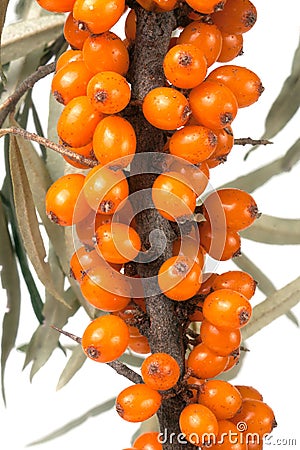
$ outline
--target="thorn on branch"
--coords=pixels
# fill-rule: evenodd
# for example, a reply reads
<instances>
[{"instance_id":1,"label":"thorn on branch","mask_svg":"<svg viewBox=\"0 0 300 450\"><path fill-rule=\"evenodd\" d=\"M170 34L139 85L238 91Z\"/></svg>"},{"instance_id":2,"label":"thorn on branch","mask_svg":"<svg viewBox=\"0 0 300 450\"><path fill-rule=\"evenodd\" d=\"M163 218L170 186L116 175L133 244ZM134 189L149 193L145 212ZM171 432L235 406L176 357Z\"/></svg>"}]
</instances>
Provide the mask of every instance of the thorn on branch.
<instances>
[{"instance_id":1,"label":"thorn on branch","mask_svg":"<svg viewBox=\"0 0 300 450\"><path fill-rule=\"evenodd\" d=\"M261 145L267 145L272 144L274 143L266 139L253 139L249 137L246 138L238 138L234 139L234 145L244 145L242 146L249 145L254 145L252 146Z\"/></svg>"},{"instance_id":2,"label":"thorn on branch","mask_svg":"<svg viewBox=\"0 0 300 450\"><path fill-rule=\"evenodd\" d=\"M63 330L59 328L54 325L50 325L51 328L66 336L70 338L76 342L80 344L81 344L81 338L73 334Z\"/></svg>"}]
</instances>

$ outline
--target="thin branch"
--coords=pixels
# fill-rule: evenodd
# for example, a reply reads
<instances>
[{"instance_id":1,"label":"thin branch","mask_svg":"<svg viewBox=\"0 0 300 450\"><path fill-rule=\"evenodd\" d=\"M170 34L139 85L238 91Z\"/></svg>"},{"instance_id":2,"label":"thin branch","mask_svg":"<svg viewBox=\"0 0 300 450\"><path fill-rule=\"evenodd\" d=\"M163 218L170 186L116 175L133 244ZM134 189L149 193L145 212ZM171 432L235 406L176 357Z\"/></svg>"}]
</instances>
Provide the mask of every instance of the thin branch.
<instances>
[{"instance_id":1,"label":"thin branch","mask_svg":"<svg viewBox=\"0 0 300 450\"><path fill-rule=\"evenodd\" d=\"M21 128L12 126L12 127L0 129L0 138L7 134L12 134L16 136L19 136L26 140L37 142L37 143L53 150L60 154L88 167L95 167L98 163L98 161L94 159L84 157L78 154L67 148L63 145L57 144L53 142L48 139L31 132L29 132Z\"/></svg>"},{"instance_id":2,"label":"thin branch","mask_svg":"<svg viewBox=\"0 0 300 450\"><path fill-rule=\"evenodd\" d=\"M266 139L253 139L249 137L245 138L238 138L234 139L234 145L244 145L242 146L249 145L267 145L272 144L274 143Z\"/></svg>"},{"instance_id":3,"label":"thin branch","mask_svg":"<svg viewBox=\"0 0 300 450\"><path fill-rule=\"evenodd\" d=\"M56 61L47 65L41 66L32 74L23 81L17 88L12 95L9 96L0 106L0 127L2 126L7 116L14 110L16 105L22 96L30 89L34 86L36 82L45 77L51 73L55 71Z\"/></svg>"}]
</instances>

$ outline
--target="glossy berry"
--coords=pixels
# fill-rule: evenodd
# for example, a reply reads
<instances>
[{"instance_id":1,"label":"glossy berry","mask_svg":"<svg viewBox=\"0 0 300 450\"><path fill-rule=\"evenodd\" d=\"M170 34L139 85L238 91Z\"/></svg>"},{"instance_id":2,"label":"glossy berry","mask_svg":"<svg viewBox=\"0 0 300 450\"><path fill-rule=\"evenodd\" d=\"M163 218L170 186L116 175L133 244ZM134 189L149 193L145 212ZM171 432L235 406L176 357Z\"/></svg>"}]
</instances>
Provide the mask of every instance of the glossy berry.
<instances>
[{"instance_id":1,"label":"glossy berry","mask_svg":"<svg viewBox=\"0 0 300 450\"><path fill-rule=\"evenodd\" d=\"M195 46L202 51L206 59L207 63L207 67L210 67L217 59L220 53L222 44L222 39L220 30L218 29L216 25L207 23L200 21L194 21L186 26L183 30L178 38L178 44L191 44Z\"/></svg>"},{"instance_id":2,"label":"glossy berry","mask_svg":"<svg viewBox=\"0 0 300 450\"><path fill-rule=\"evenodd\" d=\"M251 399L263 401L263 396L261 395L259 391L251 386L241 385L235 385L236 389L237 388L241 395L243 399Z\"/></svg>"},{"instance_id":3,"label":"glossy berry","mask_svg":"<svg viewBox=\"0 0 300 450\"><path fill-rule=\"evenodd\" d=\"M212 411L204 405L196 404L192 404L185 406L180 415L179 421L180 431L184 434L187 441L197 446L197 447L202 446L208 445L210 438L208 437L216 436L218 432L218 423L216 418Z\"/></svg>"},{"instance_id":4,"label":"glossy berry","mask_svg":"<svg viewBox=\"0 0 300 450\"><path fill-rule=\"evenodd\" d=\"M191 44L179 44L172 47L165 56L163 64L164 72L166 77L171 84L179 88L189 89L195 87L203 81L206 75L207 69L207 62L203 52L197 47Z\"/></svg>"},{"instance_id":5,"label":"glossy berry","mask_svg":"<svg viewBox=\"0 0 300 450\"><path fill-rule=\"evenodd\" d=\"M130 122L123 118L115 115L111 115L102 119L96 127L93 137L93 147L95 156L101 165L109 165L115 168L125 168L132 160L136 150L136 134Z\"/></svg>"},{"instance_id":6,"label":"glossy berry","mask_svg":"<svg viewBox=\"0 0 300 450\"><path fill-rule=\"evenodd\" d=\"M90 36L90 32L86 28L84 24L74 19L72 12L70 12L66 19L64 27L64 36L69 45L74 49L82 50L85 39Z\"/></svg>"},{"instance_id":7,"label":"glossy berry","mask_svg":"<svg viewBox=\"0 0 300 450\"><path fill-rule=\"evenodd\" d=\"M154 415L160 407L162 399L160 394L155 390L144 384L136 384L125 389L117 396L116 403L116 409L121 418L129 422L142 422L148 419Z\"/></svg>"},{"instance_id":8,"label":"glossy berry","mask_svg":"<svg viewBox=\"0 0 300 450\"><path fill-rule=\"evenodd\" d=\"M217 0L187 0L187 3L190 5L193 10L198 11L204 14L209 14L215 12L213 11L218 11L223 9L224 5L226 2L226 0L221 0L223 1Z\"/></svg>"},{"instance_id":9,"label":"glossy berry","mask_svg":"<svg viewBox=\"0 0 300 450\"><path fill-rule=\"evenodd\" d=\"M199 224L200 241L201 245L208 254L213 258L218 261L225 261L238 256L241 254L241 240L240 236L237 231L220 227L214 226L212 227L209 221L206 221ZM218 226L218 220L216 224Z\"/></svg>"},{"instance_id":10,"label":"glossy berry","mask_svg":"<svg viewBox=\"0 0 300 450\"><path fill-rule=\"evenodd\" d=\"M222 356L227 356L239 347L241 343L241 334L240 329L235 328L229 329L225 329L219 328L212 324L206 320L203 320L201 324L200 333L200 337L202 342L213 351Z\"/></svg>"},{"instance_id":11,"label":"glossy berry","mask_svg":"<svg viewBox=\"0 0 300 450\"><path fill-rule=\"evenodd\" d=\"M126 75L129 65L129 56L126 47L120 38L115 34L109 31L108 31L99 35L92 35L85 40L83 47L83 55L84 61L90 71L94 74L104 71L111 71L116 72L122 75Z\"/></svg>"},{"instance_id":12,"label":"glossy berry","mask_svg":"<svg viewBox=\"0 0 300 450\"><path fill-rule=\"evenodd\" d=\"M141 247L141 242L138 234L133 228L125 224L112 222L111 223L102 225L97 228L95 235L96 247L102 257L107 261L113 263L122 264L132 260L138 255Z\"/></svg>"},{"instance_id":13,"label":"glossy berry","mask_svg":"<svg viewBox=\"0 0 300 450\"><path fill-rule=\"evenodd\" d=\"M203 314L206 319L217 327L224 328L240 328L245 326L249 321L252 314L252 308L246 297L239 293L230 289L220 289L209 294L204 301L203 308Z\"/></svg>"},{"instance_id":14,"label":"glossy berry","mask_svg":"<svg viewBox=\"0 0 300 450\"><path fill-rule=\"evenodd\" d=\"M88 84L93 75L87 68L83 61L74 61L65 65L58 71L57 71L52 80L51 89L52 93L57 101L65 106L71 100L76 97L86 95L87 87Z\"/></svg>"},{"instance_id":15,"label":"glossy berry","mask_svg":"<svg viewBox=\"0 0 300 450\"><path fill-rule=\"evenodd\" d=\"M129 189L127 180L122 171L115 171L111 170L107 167L96 166L90 171L86 177L83 191L88 203L93 210L103 214L113 214L121 203L128 197Z\"/></svg>"},{"instance_id":16,"label":"glossy berry","mask_svg":"<svg viewBox=\"0 0 300 450\"><path fill-rule=\"evenodd\" d=\"M199 289L201 284L201 269L199 265L192 260L184 256L175 256L166 260L161 266L158 273L158 283L161 290L164 295L173 300L180 301L184 301L195 295Z\"/></svg>"},{"instance_id":17,"label":"glossy berry","mask_svg":"<svg viewBox=\"0 0 300 450\"><path fill-rule=\"evenodd\" d=\"M242 271L229 271L224 273L217 276L214 281L212 285L213 290L224 289L224 288L233 290L239 292L245 296L249 300L252 298L255 292L257 283L256 282L251 275L246 272Z\"/></svg>"},{"instance_id":18,"label":"glossy berry","mask_svg":"<svg viewBox=\"0 0 300 450\"><path fill-rule=\"evenodd\" d=\"M80 287L82 295L87 301L89 303L96 308L108 312L114 312L119 311L126 307L130 301L131 297L130 287L125 277L117 272L109 265L102 261L99 255L98 256L101 261L97 266L91 267L84 275Z\"/></svg>"},{"instance_id":19,"label":"glossy berry","mask_svg":"<svg viewBox=\"0 0 300 450\"><path fill-rule=\"evenodd\" d=\"M171 355L164 353L153 353L144 360L141 366L141 374L145 383L152 388L158 390L166 390L170 389L175 386L179 378L180 374L180 370L179 366L177 362Z\"/></svg>"},{"instance_id":20,"label":"glossy berry","mask_svg":"<svg viewBox=\"0 0 300 450\"><path fill-rule=\"evenodd\" d=\"M189 97L190 105L193 114L195 118L200 124L213 129L223 128L231 124L236 116L238 109L238 104L235 96L229 88L217 82L208 80L191 90Z\"/></svg>"},{"instance_id":21,"label":"glossy berry","mask_svg":"<svg viewBox=\"0 0 300 450\"><path fill-rule=\"evenodd\" d=\"M86 158L93 160L97 163L97 161L94 154L92 141L89 143L81 147L76 148L65 145L61 142L60 142L66 149L71 151L77 155ZM84 169L90 169L90 166L87 165L83 162L79 162L65 155L63 155L64 160L70 165L77 168Z\"/></svg>"},{"instance_id":22,"label":"glossy berry","mask_svg":"<svg viewBox=\"0 0 300 450\"><path fill-rule=\"evenodd\" d=\"M159 440L159 433L157 432L145 432L138 436L135 440L133 444L135 449L146 450L163 450L163 447Z\"/></svg>"},{"instance_id":23,"label":"glossy berry","mask_svg":"<svg viewBox=\"0 0 300 450\"><path fill-rule=\"evenodd\" d=\"M207 347L204 343L200 343L192 350L188 357L187 361L187 365L192 371L194 376L203 379L212 378L222 373L226 367L229 360L228 356L224 356L218 355Z\"/></svg>"},{"instance_id":24,"label":"glossy berry","mask_svg":"<svg viewBox=\"0 0 300 450\"><path fill-rule=\"evenodd\" d=\"M250 106L257 101L264 90L261 80L254 72L245 67L234 65L226 65L218 67L211 72L207 78L209 80L220 82L229 88L234 94L237 100L239 108Z\"/></svg>"},{"instance_id":25,"label":"glossy berry","mask_svg":"<svg viewBox=\"0 0 300 450\"><path fill-rule=\"evenodd\" d=\"M114 114L119 112L125 108L129 102L131 94L130 86L124 77L116 72L105 71L97 74L90 80L87 89L87 94L95 108L101 112L107 114Z\"/></svg>"},{"instance_id":26,"label":"glossy berry","mask_svg":"<svg viewBox=\"0 0 300 450\"><path fill-rule=\"evenodd\" d=\"M113 215L95 213L93 209L90 214L81 221L77 223L75 227L77 236L81 243L85 246L94 248L94 242L93 238L96 230L99 226L105 223L109 223L112 221Z\"/></svg>"},{"instance_id":27,"label":"glossy berry","mask_svg":"<svg viewBox=\"0 0 300 450\"><path fill-rule=\"evenodd\" d=\"M270 433L277 424L275 418L273 410L265 403L259 400L249 399L244 399L240 411L232 418L232 422L236 424L240 422L244 422L247 426L247 433L258 433L260 437L265 434Z\"/></svg>"},{"instance_id":28,"label":"glossy berry","mask_svg":"<svg viewBox=\"0 0 300 450\"><path fill-rule=\"evenodd\" d=\"M179 173L173 172L167 172L159 175L154 182L152 188L152 198L155 206L163 217L169 220L174 221L185 216L191 216L193 213L196 206L196 194L190 185L189 181Z\"/></svg>"},{"instance_id":29,"label":"glossy berry","mask_svg":"<svg viewBox=\"0 0 300 450\"><path fill-rule=\"evenodd\" d=\"M89 249L84 246L81 246L74 252L70 260L70 275L80 283L87 271L97 266L98 265L102 264L102 260L98 254L95 249Z\"/></svg>"},{"instance_id":30,"label":"glossy berry","mask_svg":"<svg viewBox=\"0 0 300 450\"><path fill-rule=\"evenodd\" d=\"M128 347L130 350L138 354L143 354L141 355L149 354L151 351L148 340L145 336L130 336Z\"/></svg>"},{"instance_id":31,"label":"glossy berry","mask_svg":"<svg viewBox=\"0 0 300 450\"><path fill-rule=\"evenodd\" d=\"M75 1L76 0L37 0L37 2L42 8L47 10L51 12L67 12L72 11Z\"/></svg>"},{"instance_id":32,"label":"glossy berry","mask_svg":"<svg viewBox=\"0 0 300 450\"><path fill-rule=\"evenodd\" d=\"M126 18L124 28L126 39L127 39L129 43L131 43L135 40L136 32L136 15L134 9L131 9L127 15Z\"/></svg>"},{"instance_id":33,"label":"glossy berry","mask_svg":"<svg viewBox=\"0 0 300 450\"><path fill-rule=\"evenodd\" d=\"M89 208L84 198L80 195L85 181L84 175L78 174L68 174L70 175L65 175L57 179L50 187L47 192L45 200L46 212L49 219L55 223L62 226L70 226L84 219L90 212Z\"/></svg>"},{"instance_id":34,"label":"glossy berry","mask_svg":"<svg viewBox=\"0 0 300 450\"><path fill-rule=\"evenodd\" d=\"M228 155L231 151L233 147L234 143L234 138L231 126L228 126L222 129L215 129L211 131L215 134L217 140L217 144L215 149L208 159L207 163L216 160L220 162L220 163L226 160Z\"/></svg>"},{"instance_id":35,"label":"glossy berry","mask_svg":"<svg viewBox=\"0 0 300 450\"><path fill-rule=\"evenodd\" d=\"M186 235L179 238L173 242L173 255L175 256L179 255L184 256L194 261L202 268L204 264L204 258L205 256L203 250L200 246L199 237L197 236Z\"/></svg>"},{"instance_id":36,"label":"glossy berry","mask_svg":"<svg viewBox=\"0 0 300 450\"><path fill-rule=\"evenodd\" d=\"M198 125L186 125L186 126L175 132L170 139L169 144L169 150L172 155L180 157L193 164L198 164L209 158L215 150L217 146L217 138L211 129Z\"/></svg>"},{"instance_id":37,"label":"glossy berry","mask_svg":"<svg viewBox=\"0 0 300 450\"><path fill-rule=\"evenodd\" d=\"M91 142L95 128L102 117L101 113L95 110L87 96L79 96L70 100L63 110L58 120L57 127L58 136L63 142L63 143L72 147L81 147L86 145Z\"/></svg>"},{"instance_id":38,"label":"glossy berry","mask_svg":"<svg viewBox=\"0 0 300 450\"><path fill-rule=\"evenodd\" d=\"M166 87L159 87L153 89L145 96L142 107L144 116L150 124L157 128L165 130L173 130L182 126L187 122L190 112L188 101L185 96L174 88Z\"/></svg>"},{"instance_id":39,"label":"glossy berry","mask_svg":"<svg viewBox=\"0 0 300 450\"><path fill-rule=\"evenodd\" d=\"M118 359L125 351L129 340L129 334L127 325L122 319L114 315L104 315L92 321L85 330L82 337L81 344L84 352L87 356L95 361L105 363Z\"/></svg>"},{"instance_id":40,"label":"glossy berry","mask_svg":"<svg viewBox=\"0 0 300 450\"><path fill-rule=\"evenodd\" d=\"M157 5L159 7L159 11L171 11L175 8L177 4L177 0L153 0Z\"/></svg>"},{"instance_id":41,"label":"glossy berry","mask_svg":"<svg viewBox=\"0 0 300 450\"><path fill-rule=\"evenodd\" d=\"M60 55L56 62L56 72L58 71L67 64L71 62L78 61L83 61L83 54L81 50L77 50L69 49Z\"/></svg>"},{"instance_id":42,"label":"glossy berry","mask_svg":"<svg viewBox=\"0 0 300 450\"><path fill-rule=\"evenodd\" d=\"M220 380L207 380L202 386L199 394L199 398L198 402L204 405L210 409L215 415L218 420L226 419L230 419L238 412L241 407L242 403L242 398L237 388L236 389L233 385L226 381Z\"/></svg>"},{"instance_id":43,"label":"glossy berry","mask_svg":"<svg viewBox=\"0 0 300 450\"><path fill-rule=\"evenodd\" d=\"M112 26L116 24L124 11L125 5L125 0L76 0L74 5L73 12L75 19L84 23L90 32L94 34L99 34L108 31Z\"/></svg>"},{"instance_id":44,"label":"glossy berry","mask_svg":"<svg viewBox=\"0 0 300 450\"><path fill-rule=\"evenodd\" d=\"M250 30L254 25L257 19L257 12L255 7L251 1L247 0L227 0L223 10L212 14L212 20L222 32L242 34Z\"/></svg>"},{"instance_id":45,"label":"glossy berry","mask_svg":"<svg viewBox=\"0 0 300 450\"><path fill-rule=\"evenodd\" d=\"M180 174L187 180L188 180L190 185L197 196L201 195L207 187L210 176L208 165L204 162L197 165L193 165L186 162L182 159L176 158L172 163L170 167L170 172L176 172Z\"/></svg>"},{"instance_id":46,"label":"glossy berry","mask_svg":"<svg viewBox=\"0 0 300 450\"><path fill-rule=\"evenodd\" d=\"M249 450L248 446L247 441L241 432L238 427L229 420L223 420L218 420L218 424L219 430L217 438L210 448L212 450ZM249 436L249 440L251 440L252 436Z\"/></svg>"},{"instance_id":47,"label":"glossy berry","mask_svg":"<svg viewBox=\"0 0 300 450\"><path fill-rule=\"evenodd\" d=\"M219 62L227 62L231 61L236 57L242 54L243 52L243 36L242 34L238 34L222 32L222 48L217 60Z\"/></svg>"}]
</instances>

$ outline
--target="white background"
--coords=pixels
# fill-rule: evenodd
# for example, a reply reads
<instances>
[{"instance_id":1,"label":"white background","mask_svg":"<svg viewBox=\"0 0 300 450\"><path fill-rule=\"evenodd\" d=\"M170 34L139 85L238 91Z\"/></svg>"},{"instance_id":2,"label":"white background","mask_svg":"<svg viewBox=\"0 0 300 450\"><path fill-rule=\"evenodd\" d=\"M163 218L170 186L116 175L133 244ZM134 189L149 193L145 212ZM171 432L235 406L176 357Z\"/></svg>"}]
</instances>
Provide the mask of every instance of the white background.
<instances>
[{"instance_id":1,"label":"white background","mask_svg":"<svg viewBox=\"0 0 300 450\"><path fill-rule=\"evenodd\" d=\"M70 383L60 391L56 392L56 384L66 361L61 351L56 350L48 363L38 373L30 384L28 366L23 372L24 355L14 349L9 359L6 371L6 382L7 408L0 402L0 448L7 450L23 450L27 444L45 435L106 400L115 396L130 383L118 376L109 367L88 361ZM278 427L273 434L272 444L265 447L293 449L292 444L276 444L275 439L297 439L297 449L300 445L299 422L299 329L285 317L281 317L246 342L250 350L234 383L251 385L257 388L276 413ZM247 137L260 138L264 129L264 119L290 70L292 58L299 39L300 4L298 0L289 0L283 4L273 1L255 2L258 12L258 22L250 32L244 35L244 55L236 60L236 64L247 66L261 77L265 90L259 102L239 112L233 126L235 137ZM98 417L91 418L82 426L54 441L36 446L36 450L71 449L87 448L117 450L130 446L130 438L138 425L125 423L113 410ZM283 155L299 135L299 113L275 139L272 146L261 148L244 163L243 159L246 149L237 146L232 152L226 164L212 171L212 184L217 186ZM278 289L299 276L300 246L278 247L243 241L242 249L272 280ZM300 166L298 163L291 172L274 178L266 185L256 191L254 195L261 212L283 217L300 218L299 190ZM27 343L38 324L32 313L26 287L22 286L23 295L20 328L16 345ZM87 318L83 313L68 323L68 329L79 334L87 326ZM38 83L36 97L40 101L49 87L49 81ZM5 309L5 291L0 290L0 310L2 318ZM220 273L234 266L224 262L218 269ZM253 305L265 297L257 290ZM300 305L293 309L295 314L300 317ZM11 8L8 20L13 17ZM0 172L3 163L1 158ZM12 0L11 7L16 3Z\"/></svg>"}]
</instances>

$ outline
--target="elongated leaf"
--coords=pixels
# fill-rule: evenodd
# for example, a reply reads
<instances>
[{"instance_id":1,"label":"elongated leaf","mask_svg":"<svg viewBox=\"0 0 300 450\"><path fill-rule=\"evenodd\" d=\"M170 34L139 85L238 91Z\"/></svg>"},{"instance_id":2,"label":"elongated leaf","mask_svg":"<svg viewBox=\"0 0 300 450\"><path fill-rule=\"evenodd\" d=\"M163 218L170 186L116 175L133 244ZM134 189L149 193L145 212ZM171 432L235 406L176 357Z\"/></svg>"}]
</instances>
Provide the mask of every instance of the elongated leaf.
<instances>
[{"instance_id":1,"label":"elongated leaf","mask_svg":"<svg viewBox=\"0 0 300 450\"><path fill-rule=\"evenodd\" d=\"M6 402L5 394L4 377L6 364L9 354L14 347L19 324L20 310L20 289L19 276L14 251L12 245L2 202L0 197L0 256L1 276L2 287L6 290L7 298L6 312L3 319L2 326L1 355L1 378L2 396L5 404Z\"/></svg>"},{"instance_id":2,"label":"elongated leaf","mask_svg":"<svg viewBox=\"0 0 300 450\"><path fill-rule=\"evenodd\" d=\"M39 227L32 195L30 187L17 140L11 136L10 157L10 165L14 196L14 200L17 218L24 245L29 258L35 270L37 275L48 291L58 300L65 303L63 298L55 289L49 264L45 261L46 253Z\"/></svg>"},{"instance_id":3,"label":"elongated leaf","mask_svg":"<svg viewBox=\"0 0 300 450\"><path fill-rule=\"evenodd\" d=\"M32 446L50 441L63 435L77 427L82 424L90 418L97 416L113 408L115 404L115 399L111 399L91 409L81 416L76 419L69 422L65 425L57 430L40 439L28 444L27 446Z\"/></svg>"},{"instance_id":4,"label":"elongated leaf","mask_svg":"<svg viewBox=\"0 0 300 450\"><path fill-rule=\"evenodd\" d=\"M58 142L57 127L57 122L60 115L63 109L63 105L62 105L54 99L54 95L50 94L49 99L49 111L47 131L47 135L50 140L54 142ZM58 178L64 174L64 170L63 157L59 154L47 148L46 151L47 159L46 157L47 169L53 182Z\"/></svg>"},{"instance_id":5,"label":"elongated leaf","mask_svg":"<svg viewBox=\"0 0 300 450\"><path fill-rule=\"evenodd\" d=\"M267 116L265 123L265 131L261 139L269 139L275 136L285 126L298 110L300 102L300 42L295 52L293 60L291 72L287 79L286 79L278 96L274 102ZM258 147L255 146L246 154L245 159L254 150Z\"/></svg>"},{"instance_id":6,"label":"elongated leaf","mask_svg":"<svg viewBox=\"0 0 300 450\"><path fill-rule=\"evenodd\" d=\"M2 33L3 28L5 20L7 8L8 6L9 0L2 0L0 4L0 48L1 50ZM1 77L3 84L5 81L5 77L3 73L2 66L2 62L1 51L0 49L0 79Z\"/></svg>"},{"instance_id":7,"label":"elongated leaf","mask_svg":"<svg viewBox=\"0 0 300 450\"><path fill-rule=\"evenodd\" d=\"M299 277L281 289L268 296L263 302L254 307L251 320L242 331L243 338L247 339L261 329L269 324L282 315L287 313L292 308L297 305L300 300L300 277Z\"/></svg>"},{"instance_id":8,"label":"elongated leaf","mask_svg":"<svg viewBox=\"0 0 300 450\"><path fill-rule=\"evenodd\" d=\"M144 358L131 354L124 353L119 359L122 362L128 365L135 367L141 367L142 364L144 360Z\"/></svg>"},{"instance_id":9,"label":"elongated leaf","mask_svg":"<svg viewBox=\"0 0 300 450\"><path fill-rule=\"evenodd\" d=\"M58 390L65 386L73 377L79 370L83 365L86 360L86 356L82 350L81 346L77 345L72 349L72 353L63 371L60 376L57 386L57 390Z\"/></svg>"},{"instance_id":10,"label":"elongated leaf","mask_svg":"<svg viewBox=\"0 0 300 450\"><path fill-rule=\"evenodd\" d=\"M286 171L290 171L295 164L300 161L300 139L298 139L287 152L283 158L282 161L282 168Z\"/></svg>"},{"instance_id":11,"label":"elongated leaf","mask_svg":"<svg viewBox=\"0 0 300 450\"><path fill-rule=\"evenodd\" d=\"M276 217L264 214L247 229L241 232L241 236L247 239L253 240L253 241L276 245L295 245L300 244L300 219L288 219Z\"/></svg>"},{"instance_id":12,"label":"elongated leaf","mask_svg":"<svg viewBox=\"0 0 300 450\"><path fill-rule=\"evenodd\" d=\"M11 61L25 56L33 51L33 50L42 48L47 44L56 39L63 31L63 27L65 18L64 15L52 14L47 14L47 15L19 22L9 25L3 29L2 40L2 64L5 64Z\"/></svg>"}]
</instances>

